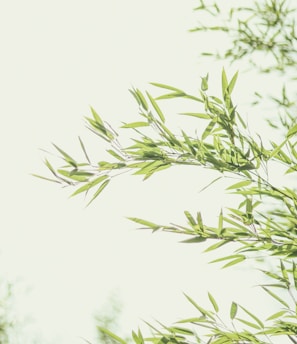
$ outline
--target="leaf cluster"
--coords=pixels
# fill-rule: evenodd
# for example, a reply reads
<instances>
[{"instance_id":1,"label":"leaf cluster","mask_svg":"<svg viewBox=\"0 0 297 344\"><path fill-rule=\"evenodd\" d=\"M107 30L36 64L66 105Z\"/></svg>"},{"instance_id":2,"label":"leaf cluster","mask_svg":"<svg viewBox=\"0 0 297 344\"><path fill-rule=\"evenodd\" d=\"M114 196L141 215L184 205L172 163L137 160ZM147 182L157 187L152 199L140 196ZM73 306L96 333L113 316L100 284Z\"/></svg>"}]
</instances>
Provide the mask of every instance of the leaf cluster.
<instances>
[{"instance_id":1,"label":"leaf cluster","mask_svg":"<svg viewBox=\"0 0 297 344\"><path fill-rule=\"evenodd\" d=\"M203 55L208 56L213 56L220 59L228 59L232 61L241 60L245 57L255 67L259 68L261 71L268 72L275 70L283 71L289 67L296 67L296 46L297 42L295 16L296 18L296 10L288 0L266 0L249 2L246 6L234 5L226 14L224 10L225 3L205 0L200 0L200 4L195 9L198 13L199 24L191 30L192 32L199 31L217 31L225 34L227 38L231 38L230 47L222 52L218 51L214 52L204 52ZM259 62L264 59L269 62L264 66ZM213 18L215 18L215 25L210 24Z\"/></svg>"}]
</instances>

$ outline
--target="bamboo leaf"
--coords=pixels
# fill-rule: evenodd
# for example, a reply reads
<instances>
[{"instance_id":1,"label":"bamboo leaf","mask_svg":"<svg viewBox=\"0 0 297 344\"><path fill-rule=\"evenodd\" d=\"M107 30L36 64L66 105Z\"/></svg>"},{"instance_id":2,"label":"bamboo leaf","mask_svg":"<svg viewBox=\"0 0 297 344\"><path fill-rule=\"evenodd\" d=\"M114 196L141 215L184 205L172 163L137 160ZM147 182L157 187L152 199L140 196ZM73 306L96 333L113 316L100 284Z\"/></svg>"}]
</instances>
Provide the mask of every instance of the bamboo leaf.
<instances>
[{"instance_id":1,"label":"bamboo leaf","mask_svg":"<svg viewBox=\"0 0 297 344\"><path fill-rule=\"evenodd\" d=\"M237 318L237 320L250 327L254 328L258 330L262 329L257 325L244 319Z\"/></svg>"},{"instance_id":2,"label":"bamboo leaf","mask_svg":"<svg viewBox=\"0 0 297 344\"><path fill-rule=\"evenodd\" d=\"M213 119L207 126L202 135L202 140L205 140L208 135L209 137L209 135L214 127L217 121L216 119Z\"/></svg>"},{"instance_id":3,"label":"bamboo leaf","mask_svg":"<svg viewBox=\"0 0 297 344\"><path fill-rule=\"evenodd\" d=\"M213 307L216 313L217 312L219 311L219 308L213 296L208 292L208 296L210 301L211 302Z\"/></svg>"},{"instance_id":4,"label":"bamboo leaf","mask_svg":"<svg viewBox=\"0 0 297 344\"><path fill-rule=\"evenodd\" d=\"M228 88L228 82L226 74L224 69L223 67L222 74L222 94L223 98L224 98Z\"/></svg>"},{"instance_id":5,"label":"bamboo leaf","mask_svg":"<svg viewBox=\"0 0 297 344\"><path fill-rule=\"evenodd\" d=\"M110 149L106 151L108 152L108 153L117 159L121 161L125 161L125 159L113 150Z\"/></svg>"},{"instance_id":6,"label":"bamboo leaf","mask_svg":"<svg viewBox=\"0 0 297 344\"><path fill-rule=\"evenodd\" d=\"M89 162L90 165L91 163L91 162L89 158L84 145L83 142L79 136L79 138L80 144L82 149L87 161Z\"/></svg>"},{"instance_id":7,"label":"bamboo leaf","mask_svg":"<svg viewBox=\"0 0 297 344\"><path fill-rule=\"evenodd\" d=\"M150 84L160 88L171 90L179 93L184 93L183 91L177 88L167 85L159 83L155 83L154 82L150 83Z\"/></svg>"},{"instance_id":8,"label":"bamboo leaf","mask_svg":"<svg viewBox=\"0 0 297 344\"><path fill-rule=\"evenodd\" d=\"M209 77L208 73L205 77L201 77L201 90L203 91L207 91L208 89L208 75Z\"/></svg>"},{"instance_id":9,"label":"bamboo leaf","mask_svg":"<svg viewBox=\"0 0 297 344\"><path fill-rule=\"evenodd\" d=\"M237 80L238 74L238 72L236 72L232 78L228 86L228 93L231 94L233 90Z\"/></svg>"},{"instance_id":10,"label":"bamboo leaf","mask_svg":"<svg viewBox=\"0 0 297 344\"><path fill-rule=\"evenodd\" d=\"M232 185L227 188L226 190L237 189L250 185L253 182L250 180L245 180L240 182L239 182Z\"/></svg>"},{"instance_id":11,"label":"bamboo leaf","mask_svg":"<svg viewBox=\"0 0 297 344\"><path fill-rule=\"evenodd\" d=\"M276 319L283 316L283 315L287 313L287 311L283 310L284 311L280 311L273 314L266 319L267 320L271 320Z\"/></svg>"},{"instance_id":12,"label":"bamboo leaf","mask_svg":"<svg viewBox=\"0 0 297 344\"><path fill-rule=\"evenodd\" d=\"M107 179L109 177L106 175L102 175L90 182L77 189L70 197L72 197L83 192L87 192L90 189Z\"/></svg>"},{"instance_id":13,"label":"bamboo leaf","mask_svg":"<svg viewBox=\"0 0 297 344\"><path fill-rule=\"evenodd\" d=\"M128 219L134 222L145 226L145 227L153 229L153 231L155 231L163 227L161 226L156 224L149 221L138 218L132 217L128 217Z\"/></svg>"},{"instance_id":14,"label":"bamboo leaf","mask_svg":"<svg viewBox=\"0 0 297 344\"><path fill-rule=\"evenodd\" d=\"M57 146L58 145L53 144L54 147L61 153L64 158L64 160L70 164L75 167L77 167L77 164L74 159L70 156L64 151Z\"/></svg>"},{"instance_id":15,"label":"bamboo leaf","mask_svg":"<svg viewBox=\"0 0 297 344\"><path fill-rule=\"evenodd\" d=\"M211 118L210 115L209 115L205 113L193 113L188 112L184 113L180 113L180 115L190 116L199 118L204 119L209 119Z\"/></svg>"},{"instance_id":16,"label":"bamboo leaf","mask_svg":"<svg viewBox=\"0 0 297 344\"><path fill-rule=\"evenodd\" d=\"M103 333L117 342L121 344L127 344L127 342L109 330L100 326L97 326L98 330Z\"/></svg>"},{"instance_id":17,"label":"bamboo leaf","mask_svg":"<svg viewBox=\"0 0 297 344\"><path fill-rule=\"evenodd\" d=\"M57 180L49 178L39 175L35 174L30 174L33 176L47 181L54 182L60 184L61 182Z\"/></svg>"},{"instance_id":18,"label":"bamboo leaf","mask_svg":"<svg viewBox=\"0 0 297 344\"><path fill-rule=\"evenodd\" d=\"M240 256L242 257L239 257L229 262L222 267L225 268L232 266L241 262L245 260L247 258L244 256Z\"/></svg>"},{"instance_id":19,"label":"bamboo leaf","mask_svg":"<svg viewBox=\"0 0 297 344\"><path fill-rule=\"evenodd\" d=\"M105 188L109 183L110 181L110 179L107 180L102 183L94 194L93 196L87 205L88 206L94 201Z\"/></svg>"},{"instance_id":20,"label":"bamboo leaf","mask_svg":"<svg viewBox=\"0 0 297 344\"><path fill-rule=\"evenodd\" d=\"M157 103L151 95L147 92L146 92L149 99L154 108L162 122L165 123L165 118L162 112Z\"/></svg>"},{"instance_id":21,"label":"bamboo leaf","mask_svg":"<svg viewBox=\"0 0 297 344\"><path fill-rule=\"evenodd\" d=\"M92 114L95 121L103 127L104 127L104 124L102 120L98 114L93 107L90 107L91 111Z\"/></svg>"},{"instance_id":22,"label":"bamboo leaf","mask_svg":"<svg viewBox=\"0 0 297 344\"><path fill-rule=\"evenodd\" d=\"M130 123L127 123L120 127L123 128L135 128L148 126L150 125L146 122L134 122Z\"/></svg>"},{"instance_id":23,"label":"bamboo leaf","mask_svg":"<svg viewBox=\"0 0 297 344\"><path fill-rule=\"evenodd\" d=\"M291 127L287 133L286 137L289 138L290 138L297 133L297 124L296 124L292 127Z\"/></svg>"},{"instance_id":24,"label":"bamboo leaf","mask_svg":"<svg viewBox=\"0 0 297 344\"><path fill-rule=\"evenodd\" d=\"M230 310L230 318L233 320L236 316L238 307L237 304L238 303L232 302Z\"/></svg>"},{"instance_id":25,"label":"bamboo leaf","mask_svg":"<svg viewBox=\"0 0 297 344\"><path fill-rule=\"evenodd\" d=\"M195 226L196 224L196 223L193 217L189 212L190 211L184 211L184 213L188 220L191 225L191 226Z\"/></svg>"},{"instance_id":26,"label":"bamboo leaf","mask_svg":"<svg viewBox=\"0 0 297 344\"><path fill-rule=\"evenodd\" d=\"M261 328L264 328L264 325L262 321L252 313L242 306L239 307L253 319L256 321Z\"/></svg>"},{"instance_id":27,"label":"bamboo leaf","mask_svg":"<svg viewBox=\"0 0 297 344\"><path fill-rule=\"evenodd\" d=\"M205 190L213 184L219 180L223 178L222 177L223 176L218 177L213 180L208 184L200 190L199 189L199 193Z\"/></svg>"},{"instance_id":28,"label":"bamboo leaf","mask_svg":"<svg viewBox=\"0 0 297 344\"><path fill-rule=\"evenodd\" d=\"M185 296L192 305L204 316L208 316L209 318L214 319L214 317L212 313L206 310L200 306L190 297L184 293Z\"/></svg>"},{"instance_id":29,"label":"bamboo leaf","mask_svg":"<svg viewBox=\"0 0 297 344\"><path fill-rule=\"evenodd\" d=\"M208 252L216 249L230 242L226 240L222 240L210 246L206 249L205 248L204 252Z\"/></svg>"},{"instance_id":30,"label":"bamboo leaf","mask_svg":"<svg viewBox=\"0 0 297 344\"><path fill-rule=\"evenodd\" d=\"M262 285L262 289L263 289L270 295L275 299L282 304L287 308L289 308L289 305L282 299L277 295L271 291L267 288L263 286Z\"/></svg>"},{"instance_id":31,"label":"bamboo leaf","mask_svg":"<svg viewBox=\"0 0 297 344\"><path fill-rule=\"evenodd\" d=\"M192 238L180 241L180 243L199 243L204 242L208 239L200 236L195 236L193 237Z\"/></svg>"}]
</instances>

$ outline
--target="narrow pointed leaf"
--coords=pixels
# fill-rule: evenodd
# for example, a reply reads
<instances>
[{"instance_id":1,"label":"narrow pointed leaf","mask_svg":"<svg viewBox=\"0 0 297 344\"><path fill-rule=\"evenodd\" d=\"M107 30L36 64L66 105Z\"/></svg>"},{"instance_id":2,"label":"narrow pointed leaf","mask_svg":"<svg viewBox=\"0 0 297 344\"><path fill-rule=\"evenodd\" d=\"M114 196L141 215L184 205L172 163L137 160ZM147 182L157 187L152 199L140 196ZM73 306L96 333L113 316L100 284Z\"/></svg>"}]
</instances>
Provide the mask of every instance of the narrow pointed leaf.
<instances>
[{"instance_id":1,"label":"narrow pointed leaf","mask_svg":"<svg viewBox=\"0 0 297 344\"><path fill-rule=\"evenodd\" d=\"M234 302L232 302L230 310L230 318L233 320L236 316L238 307L236 303Z\"/></svg>"},{"instance_id":2,"label":"narrow pointed leaf","mask_svg":"<svg viewBox=\"0 0 297 344\"><path fill-rule=\"evenodd\" d=\"M214 298L211 294L211 293L208 292L208 296L210 301L211 302L213 307L216 313L217 312L219 311L219 308Z\"/></svg>"},{"instance_id":3,"label":"narrow pointed leaf","mask_svg":"<svg viewBox=\"0 0 297 344\"><path fill-rule=\"evenodd\" d=\"M162 112L157 103L151 95L147 92L147 95L150 100L150 101L158 115L162 122L165 123L165 118Z\"/></svg>"}]
</instances>

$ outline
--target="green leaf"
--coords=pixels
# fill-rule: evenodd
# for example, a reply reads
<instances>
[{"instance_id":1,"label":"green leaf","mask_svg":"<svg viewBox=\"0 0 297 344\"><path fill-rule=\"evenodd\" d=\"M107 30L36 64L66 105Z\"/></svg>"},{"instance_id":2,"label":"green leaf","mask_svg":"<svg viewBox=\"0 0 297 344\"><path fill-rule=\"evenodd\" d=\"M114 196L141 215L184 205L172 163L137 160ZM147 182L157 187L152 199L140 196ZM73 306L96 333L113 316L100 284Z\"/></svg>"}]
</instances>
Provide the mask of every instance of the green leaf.
<instances>
[{"instance_id":1,"label":"green leaf","mask_svg":"<svg viewBox=\"0 0 297 344\"><path fill-rule=\"evenodd\" d=\"M80 142L81 147L85 156L87 161L88 161L89 164L91 164L91 162L89 158L84 145L83 142L80 137L78 137Z\"/></svg>"},{"instance_id":2,"label":"green leaf","mask_svg":"<svg viewBox=\"0 0 297 344\"><path fill-rule=\"evenodd\" d=\"M180 241L180 243L196 243L205 242L207 239L203 237L199 236L196 236L192 237L192 238Z\"/></svg>"},{"instance_id":3,"label":"green leaf","mask_svg":"<svg viewBox=\"0 0 297 344\"><path fill-rule=\"evenodd\" d=\"M192 113L189 112L185 113L180 113L180 115L190 116L199 118L204 119L209 119L211 118L210 115L209 115L205 113Z\"/></svg>"},{"instance_id":4,"label":"green leaf","mask_svg":"<svg viewBox=\"0 0 297 344\"><path fill-rule=\"evenodd\" d=\"M123 126L120 127L122 128L135 128L148 126L150 125L146 122L131 122L133 123L128 123L123 125Z\"/></svg>"},{"instance_id":5,"label":"green leaf","mask_svg":"<svg viewBox=\"0 0 297 344\"><path fill-rule=\"evenodd\" d=\"M197 212L197 222L199 226L200 229L203 230L204 230L204 227L202 217L201 212Z\"/></svg>"},{"instance_id":6,"label":"green leaf","mask_svg":"<svg viewBox=\"0 0 297 344\"><path fill-rule=\"evenodd\" d=\"M135 91L137 95L140 102L140 103L145 110L148 111L149 107L148 109L148 105L144 96L139 89L136 89Z\"/></svg>"},{"instance_id":7,"label":"green leaf","mask_svg":"<svg viewBox=\"0 0 297 344\"><path fill-rule=\"evenodd\" d=\"M232 255L224 257L219 258L211 261L211 263L215 263L220 262L227 260L232 260L226 264L222 267L225 268L229 266L234 265L241 262L247 258L245 256L240 254L235 254L237 255Z\"/></svg>"},{"instance_id":8,"label":"green leaf","mask_svg":"<svg viewBox=\"0 0 297 344\"><path fill-rule=\"evenodd\" d=\"M147 92L146 92L148 97L150 100L150 101L158 115L162 122L165 123L165 118L162 112L157 103L151 95Z\"/></svg>"},{"instance_id":9,"label":"green leaf","mask_svg":"<svg viewBox=\"0 0 297 344\"><path fill-rule=\"evenodd\" d=\"M117 342L123 344L127 344L127 342L123 339L118 336L109 330L100 326L97 326L97 329L101 332L105 334L109 337L116 341Z\"/></svg>"},{"instance_id":10,"label":"green leaf","mask_svg":"<svg viewBox=\"0 0 297 344\"><path fill-rule=\"evenodd\" d=\"M280 262L280 265L283 277L288 284L289 284L289 278L288 273L285 266L284 265L282 259Z\"/></svg>"},{"instance_id":11,"label":"green leaf","mask_svg":"<svg viewBox=\"0 0 297 344\"><path fill-rule=\"evenodd\" d=\"M102 183L94 194L92 198L87 205L88 206L95 200L108 184L109 184L110 180L109 178L108 180L107 180Z\"/></svg>"},{"instance_id":12,"label":"green leaf","mask_svg":"<svg viewBox=\"0 0 297 344\"><path fill-rule=\"evenodd\" d=\"M283 316L283 315L287 313L287 311L283 310L285 311L280 311L273 314L266 319L268 322L268 320L272 320Z\"/></svg>"},{"instance_id":13,"label":"green leaf","mask_svg":"<svg viewBox=\"0 0 297 344\"><path fill-rule=\"evenodd\" d=\"M195 226L196 224L196 223L193 217L189 212L190 211L184 211L184 213L188 220L191 225L191 226Z\"/></svg>"},{"instance_id":14,"label":"green leaf","mask_svg":"<svg viewBox=\"0 0 297 344\"><path fill-rule=\"evenodd\" d=\"M87 192L88 190L102 182L108 178L108 176L107 175L103 175L99 177L84 185L76 190L70 197L72 197L83 192Z\"/></svg>"},{"instance_id":15,"label":"green leaf","mask_svg":"<svg viewBox=\"0 0 297 344\"><path fill-rule=\"evenodd\" d=\"M90 107L94 120L99 124L104 127L104 124L102 120L98 114L94 109L93 107Z\"/></svg>"},{"instance_id":16,"label":"green leaf","mask_svg":"<svg viewBox=\"0 0 297 344\"><path fill-rule=\"evenodd\" d=\"M263 286L262 285L262 289L263 289L270 295L275 299L282 304L287 308L289 308L289 306L284 300L274 293L267 288Z\"/></svg>"},{"instance_id":17,"label":"green leaf","mask_svg":"<svg viewBox=\"0 0 297 344\"><path fill-rule=\"evenodd\" d=\"M153 83L155 82L151 83L150 84L160 88L171 90L179 93L184 93L183 91L174 87L167 85L159 83Z\"/></svg>"},{"instance_id":18,"label":"green leaf","mask_svg":"<svg viewBox=\"0 0 297 344\"><path fill-rule=\"evenodd\" d=\"M222 267L225 268L226 268L239 263L245 260L247 258L244 256L240 256L242 257L239 257L229 262Z\"/></svg>"},{"instance_id":19,"label":"green leaf","mask_svg":"<svg viewBox=\"0 0 297 344\"><path fill-rule=\"evenodd\" d=\"M121 161L125 161L125 159L113 150L110 149L106 151L108 152L108 153L117 159Z\"/></svg>"},{"instance_id":20,"label":"green leaf","mask_svg":"<svg viewBox=\"0 0 297 344\"><path fill-rule=\"evenodd\" d=\"M242 306L239 307L253 319L254 319L263 330L264 326L264 325L262 321L257 317L245 308Z\"/></svg>"},{"instance_id":21,"label":"green leaf","mask_svg":"<svg viewBox=\"0 0 297 344\"><path fill-rule=\"evenodd\" d=\"M213 296L208 292L208 296L210 301L211 302L213 307L216 313L217 312L219 311L219 308Z\"/></svg>"},{"instance_id":22,"label":"green leaf","mask_svg":"<svg viewBox=\"0 0 297 344\"><path fill-rule=\"evenodd\" d=\"M47 167L52 173L54 176L58 176L57 175L54 169L50 163L46 158L44 162Z\"/></svg>"},{"instance_id":23,"label":"green leaf","mask_svg":"<svg viewBox=\"0 0 297 344\"><path fill-rule=\"evenodd\" d=\"M290 138L297 133L297 124L296 124L292 127L291 127L287 133L286 137L289 138Z\"/></svg>"},{"instance_id":24,"label":"green leaf","mask_svg":"<svg viewBox=\"0 0 297 344\"><path fill-rule=\"evenodd\" d=\"M207 126L202 135L202 140L205 140L206 137L209 136L209 135L216 124L217 120L215 119L213 119Z\"/></svg>"},{"instance_id":25,"label":"green leaf","mask_svg":"<svg viewBox=\"0 0 297 344\"><path fill-rule=\"evenodd\" d=\"M230 318L233 320L236 316L238 307L236 303L234 302L232 302L230 310Z\"/></svg>"},{"instance_id":26,"label":"green leaf","mask_svg":"<svg viewBox=\"0 0 297 344\"><path fill-rule=\"evenodd\" d=\"M137 334L133 331L132 330L132 335L133 339L136 344L144 344L144 340L142 335L139 329L138 334Z\"/></svg>"},{"instance_id":27,"label":"green leaf","mask_svg":"<svg viewBox=\"0 0 297 344\"><path fill-rule=\"evenodd\" d=\"M245 181L238 182L228 187L226 190L237 189L250 185L253 182L250 180L243 180Z\"/></svg>"},{"instance_id":28,"label":"green leaf","mask_svg":"<svg viewBox=\"0 0 297 344\"><path fill-rule=\"evenodd\" d=\"M229 241L227 240L222 240L210 246L206 249L205 248L204 252L208 252L216 249L220 247L229 243Z\"/></svg>"},{"instance_id":29,"label":"green leaf","mask_svg":"<svg viewBox=\"0 0 297 344\"><path fill-rule=\"evenodd\" d=\"M212 313L206 310L200 306L190 297L184 293L185 296L192 305L204 316L208 316L210 318L214 320L215 319Z\"/></svg>"},{"instance_id":30,"label":"green leaf","mask_svg":"<svg viewBox=\"0 0 297 344\"><path fill-rule=\"evenodd\" d=\"M207 91L208 89L208 75L209 77L208 73L205 77L201 77L201 90L203 91Z\"/></svg>"},{"instance_id":31,"label":"green leaf","mask_svg":"<svg viewBox=\"0 0 297 344\"><path fill-rule=\"evenodd\" d=\"M261 329L259 326L255 324L244 319L237 318L237 320L241 322L250 327L254 328L258 330Z\"/></svg>"},{"instance_id":32,"label":"green leaf","mask_svg":"<svg viewBox=\"0 0 297 344\"><path fill-rule=\"evenodd\" d=\"M238 74L238 72L236 72L232 78L228 86L228 93L231 94L233 90L237 80Z\"/></svg>"},{"instance_id":33,"label":"green leaf","mask_svg":"<svg viewBox=\"0 0 297 344\"><path fill-rule=\"evenodd\" d=\"M54 182L60 184L61 182L57 180L41 176L41 175L34 174L30 174L33 176L47 181Z\"/></svg>"},{"instance_id":34,"label":"green leaf","mask_svg":"<svg viewBox=\"0 0 297 344\"><path fill-rule=\"evenodd\" d=\"M136 223L143 225L147 228L150 228L154 230L152 231L155 231L163 227L161 226L156 224L149 221L144 220L139 218L132 217L128 217L128 219Z\"/></svg>"},{"instance_id":35,"label":"green leaf","mask_svg":"<svg viewBox=\"0 0 297 344\"><path fill-rule=\"evenodd\" d=\"M92 174L86 173L80 172L82 173L77 172L77 173L66 171L67 170L58 169L57 172L67 178L77 181L81 182L85 182L88 181L90 176L92 176Z\"/></svg>"},{"instance_id":36,"label":"green leaf","mask_svg":"<svg viewBox=\"0 0 297 344\"><path fill-rule=\"evenodd\" d=\"M227 91L228 87L228 82L226 74L224 69L223 67L222 74L222 95L224 98Z\"/></svg>"},{"instance_id":37,"label":"green leaf","mask_svg":"<svg viewBox=\"0 0 297 344\"><path fill-rule=\"evenodd\" d=\"M52 145L61 153L64 158L65 161L67 162L71 165L75 167L77 167L77 165L76 161L65 152L56 145L54 144Z\"/></svg>"},{"instance_id":38,"label":"green leaf","mask_svg":"<svg viewBox=\"0 0 297 344\"><path fill-rule=\"evenodd\" d=\"M223 176L218 177L213 180L208 184L200 190L199 189L199 193L205 190L213 184L219 180L223 178L222 177Z\"/></svg>"}]
</instances>

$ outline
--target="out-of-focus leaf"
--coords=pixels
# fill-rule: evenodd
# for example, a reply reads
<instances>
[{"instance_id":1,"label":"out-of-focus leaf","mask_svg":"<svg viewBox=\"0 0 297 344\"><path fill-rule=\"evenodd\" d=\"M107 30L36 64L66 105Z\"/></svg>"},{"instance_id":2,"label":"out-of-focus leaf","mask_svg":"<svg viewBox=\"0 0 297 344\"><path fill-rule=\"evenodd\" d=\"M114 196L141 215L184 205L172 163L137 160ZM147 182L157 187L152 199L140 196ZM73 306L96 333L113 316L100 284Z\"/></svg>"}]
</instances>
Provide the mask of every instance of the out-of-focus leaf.
<instances>
[{"instance_id":1,"label":"out-of-focus leaf","mask_svg":"<svg viewBox=\"0 0 297 344\"><path fill-rule=\"evenodd\" d=\"M287 133L286 137L289 138L290 138L297 133L297 124L296 124L292 127L291 127Z\"/></svg>"},{"instance_id":2,"label":"out-of-focus leaf","mask_svg":"<svg viewBox=\"0 0 297 344\"><path fill-rule=\"evenodd\" d=\"M98 330L105 334L109 337L116 341L117 342L121 344L127 344L127 342L123 339L118 336L109 330L100 326L97 326Z\"/></svg>"},{"instance_id":3,"label":"out-of-focus leaf","mask_svg":"<svg viewBox=\"0 0 297 344\"><path fill-rule=\"evenodd\" d=\"M54 182L59 184L62 182L54 179L53 179L45 177L40 175L34 174L31 175L33 176L47 181Z\"/></svg>"},{"instance_id":4,"label":"out-of-focus leaf","mask_svg":"<svg viewBox=\"0 0 297 344\"><path fill-rule=\"evenodd\" d=\"M189 239L186 239L179 242L183 243L196 243L205 242L207 239L203 237L199 236L194 236L196 237L193 237Z\"/></svg>"},{"instance_id":5,"label":"out-of-focus leaf","mask_svg":"<svg viewBox=\"0 0 297 344\"><path fill-rule=\"evenodd\" d=\"M132 217L128 217L128 219L132 221L142 225L148 228L154 229L153 230L153 231L157 230L163 227L161 226L156 224L149 221L144 220L139 218Z\"/></svg>"},{"instance_id":6,"label":"out-of-focus leaf","mask_svg":"<svg viewBox=\"0 0 297 344\"><path fill-rule=\"evenodd\" d=\"M54 144L52 145L61 153L65 160L66 161L70 164L75 167L77 167L77 165L76 161L65 152L56 145Z\"/></svg>"},{"instance_id":7,"label":"out-of-focus leaf","mask_svg":"<svg viewBox=\"0 0 297 344\"><path fill-rule=\"evenodd\" d=\"M201 77L201 90L203 91L207 91L208 89L208 75L209 77L208 73L205 77Z\"/></svg>"},{"instance_id":8,"label":"out-of-focus leaf","mask_svg":"<svg viewBox=\"0 0 297 344\"><path fill-rule=\"evenodd\" d=\"M82 149L87 161L88 161L89 164L91 164L91 162L89 158L84 145L83 142L79 136L79 138L80 144Z\"/></svg>"},{"instance_id":9,"label":"out-of-focus leaf","mask_svg":"<svg viewBox=\"0 0 297 344\"><path fill-rule=\"evenodd\" d=\"M230 318L233 320L236 316L238 307L237 304L238 303L232 302L230 310Z\"/></svg>"}]
</instances>

